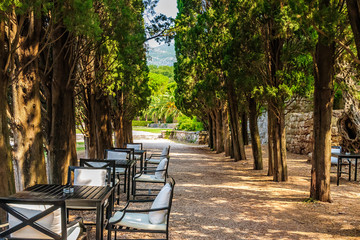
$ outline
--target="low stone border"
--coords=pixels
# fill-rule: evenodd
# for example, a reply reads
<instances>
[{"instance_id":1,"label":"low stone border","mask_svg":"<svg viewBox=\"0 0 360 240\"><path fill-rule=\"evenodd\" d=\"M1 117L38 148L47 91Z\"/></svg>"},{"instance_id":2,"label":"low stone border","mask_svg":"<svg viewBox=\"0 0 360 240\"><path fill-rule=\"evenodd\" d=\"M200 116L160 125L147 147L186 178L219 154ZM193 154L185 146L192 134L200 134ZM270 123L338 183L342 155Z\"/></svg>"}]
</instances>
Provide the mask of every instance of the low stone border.
<instances>
[{"instance_id":1,"label":"low stone border","mask_svg":"<svg viewBox=\"0 0 360 240\"><path fill-rule=\"evenodd\" d=\"M172 139L184 142L195 143L201 145L208 144L208 138L209 140L208 132L206 131L196 131L198 132L192 131L186 131L168 130L162 130L161 133L161 137L164 138L168 139Z\"/></svg>"}]
</instances>

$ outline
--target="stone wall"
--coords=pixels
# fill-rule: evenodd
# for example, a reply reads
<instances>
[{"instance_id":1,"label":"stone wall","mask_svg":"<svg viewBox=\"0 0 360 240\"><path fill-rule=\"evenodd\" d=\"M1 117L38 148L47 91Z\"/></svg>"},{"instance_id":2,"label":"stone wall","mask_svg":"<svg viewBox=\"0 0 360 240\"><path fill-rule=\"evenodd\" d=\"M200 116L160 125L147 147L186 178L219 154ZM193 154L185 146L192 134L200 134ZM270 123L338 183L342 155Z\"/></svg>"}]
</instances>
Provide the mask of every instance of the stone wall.
<instances>
[{"instance_id":1,"label":"stone wall","mask_svg":"<svg viewBox=\"0 0 360 240\"><path fill-rule=\"evenodd\" d=\"M209 137L207 132L205 131L200 131L202 132L196 131L198 132L188 131L178 131L174 130L170 131L164 130L160 132L162 133L161 134L162 138L166 138L173 139L179 141L185 142L194 143L202 145L204 144L208 144L208 141Z\"/></svg>"},{"instance_id":2,"label":"stone wall","mask_svg":"<svg viewBox=\"0 0 360 240\"><path fill-rule=\"evenodd\" d=\"M313 144L313 112L309 112L307 113L291 113L287 114L286 119L286 139L287 147L288 151L295 153L302 154L308 154L312 152ZM337 122L343 110L334 110L332 120L332 146L336 146L339 145L340 137L337 126Z\"/></svg>"}]
</instances>

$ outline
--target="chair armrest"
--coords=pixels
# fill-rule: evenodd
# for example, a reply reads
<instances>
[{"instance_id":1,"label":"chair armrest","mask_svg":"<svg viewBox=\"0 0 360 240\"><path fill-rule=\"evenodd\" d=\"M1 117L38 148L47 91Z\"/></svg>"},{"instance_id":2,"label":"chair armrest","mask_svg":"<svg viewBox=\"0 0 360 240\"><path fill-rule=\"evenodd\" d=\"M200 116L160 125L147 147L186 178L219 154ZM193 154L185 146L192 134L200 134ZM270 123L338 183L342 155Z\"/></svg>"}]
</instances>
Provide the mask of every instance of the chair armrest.
<instances>
[{"instance_id":1,"label":"chair armrest","mask_svg":"<svg viewBox=\"0 0 360 240\"><path fill-rule=\"evenodd\" d=\"M0 224L0 229L1 229L5 228L9 226L9 223L2 223L4 224Z\"/></svg>"},{"instance_id":2,"label":"chair armrest","mask_svg":"<svg viewBox=\"0 0 360 240\"><path fill-rule=\"evenodd\" d=\"M77 224L78 223L80 223L82 226L83 220L81 217L77 217L76 219L68 223L67 224L67 228L71 227Z\"/></svg>"},{"instance_id":3,"label":"chair armrest","mask_svg":"<svg viewBox=\"0 0 360 240\"><path fill-rule=\"evenodd\" d=\"M148 209L129 209L125 211L124 210L124 215L128 212L137 213L144 212L148 212L161 211L166 210L169 208L167 207L162 207L164 208Z\"/></svg>"}]
</instances>

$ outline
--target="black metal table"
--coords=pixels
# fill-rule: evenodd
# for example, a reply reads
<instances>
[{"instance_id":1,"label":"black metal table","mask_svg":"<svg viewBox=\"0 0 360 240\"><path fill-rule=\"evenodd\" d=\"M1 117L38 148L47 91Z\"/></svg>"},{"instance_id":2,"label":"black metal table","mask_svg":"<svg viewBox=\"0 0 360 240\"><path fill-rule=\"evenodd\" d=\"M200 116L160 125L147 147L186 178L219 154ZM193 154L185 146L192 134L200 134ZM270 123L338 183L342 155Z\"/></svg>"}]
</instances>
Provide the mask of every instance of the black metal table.
<instances>
[{"instance_id":1,"label":"black metal table","mask_svg":"<svg viewBox=\"0 0 360 240\"><path fill-rule=\"evenodd\" d=\"M341 172L342 159L355 159L355 164L354 179L356 182L357 178L357 169L358 159L360 159L360 154L355 154L351 153L349 154L334 154L338 157L337 172L337 185L339 185L339 179L341 175L342 171ZM349 182L351 179L351 172L349 169ZM348 160L349 162L349 168L351 168L351 164L352 164L350 160Z\"/></svg>"},{"instance_id":2,"label":"black metal table","mask_svg":"<svg viewBox=\"0 0 360 240\"><path fill-rule=\"evenodd\" d=\"M127 191L126 190L127 196L127 200L131 199L130 198L130 187L131 177L133 177L135 175L136 161L135 159L129 160L125 160L126 159L122 160L115 160L115 163L116 167L121 168L125 168L125 170L127 173L126 178L127 176L127 181L126 185Z\"/></svg>"},{"instance_id":3,"label":"black metal table","mask_svg":"<svg viewBox=\"0 0 360 240\"><path fill-rule=\"evenodd\" d=\"M74 206L81 206L92 207L96 208L96 239L103 239L104 215L104 207L107 199L109 201L108 208L106 212L107 216L106 217L108 220L110 216L111 217L113 205L113 188L107 186L103 187L93 186L74 186L74 193L63 193L63 189L69 186L64 185L47 184L37 184L22 191L12 195L8 198L19 199L46 200L56 199L65 201L66 207L70 208Z\"/></svg>"}]
</instances>

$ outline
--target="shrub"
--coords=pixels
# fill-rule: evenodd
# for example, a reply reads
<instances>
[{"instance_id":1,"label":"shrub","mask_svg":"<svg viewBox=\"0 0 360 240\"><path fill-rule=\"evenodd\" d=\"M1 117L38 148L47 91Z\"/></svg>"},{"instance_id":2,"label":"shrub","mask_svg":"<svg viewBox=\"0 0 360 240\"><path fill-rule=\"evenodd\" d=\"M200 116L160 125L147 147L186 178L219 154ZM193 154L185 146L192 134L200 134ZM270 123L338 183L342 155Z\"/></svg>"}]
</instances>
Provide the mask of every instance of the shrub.
<instances>
[{"instance_id":1,"label":"shrub","mask_svg":"<svg viewBox=\"0 0 360 240\"><path fill-rule=\"evenodd\" d=\"M145 127L149 124L153 122L151 121L141 121L133 120L132 122L132 126L145 126Z\"/></svg>"},{"instance_id":2,"label":"shrub","mask_svg":"<svg viewBox=\"0 0 360 240\"><path fill-rule=\"evenodd\" d=\"M179 118L178 128L179 130L192 131L200 131L204 130L203 124L200 122L198 122L196 117L190 118L186 116L182 116L180 117Z\"/></svg>"}]
</instances>

